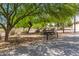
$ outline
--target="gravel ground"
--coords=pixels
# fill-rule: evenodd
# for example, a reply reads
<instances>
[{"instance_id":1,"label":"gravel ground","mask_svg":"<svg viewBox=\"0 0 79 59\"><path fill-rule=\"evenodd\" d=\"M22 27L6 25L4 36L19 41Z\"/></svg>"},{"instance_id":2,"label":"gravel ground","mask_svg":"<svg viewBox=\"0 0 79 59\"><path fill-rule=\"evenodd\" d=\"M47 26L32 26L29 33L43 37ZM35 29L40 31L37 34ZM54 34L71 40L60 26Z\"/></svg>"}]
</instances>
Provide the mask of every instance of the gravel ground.
<instances>
[{"instance_id":1,"label":"gravel ground","mask_svg":"<svg viewBox=\"0 0 79 59\"><path fill-rule=\"evenodd\" d=\"M0 56L79 56L79 35L78 34L76 35L68 35L61 39L64 39L62 40L56 40L55 42L51 41L49 41L45 43L38 43L27 46L26 47L26 43L25 46L21 46L16 48L9 51L6 51L2 53L0 53Z\"/></svg>"}]
</instances>

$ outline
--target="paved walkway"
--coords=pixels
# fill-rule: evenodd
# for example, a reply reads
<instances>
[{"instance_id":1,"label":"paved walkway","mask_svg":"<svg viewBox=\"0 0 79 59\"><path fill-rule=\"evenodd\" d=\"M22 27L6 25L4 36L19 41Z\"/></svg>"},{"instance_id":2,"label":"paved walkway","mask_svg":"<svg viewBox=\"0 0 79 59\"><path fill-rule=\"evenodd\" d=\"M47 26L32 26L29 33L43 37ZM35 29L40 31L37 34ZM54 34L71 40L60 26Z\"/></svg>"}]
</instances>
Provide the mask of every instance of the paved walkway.
<instances>
[{"instance_id":1,"label":"paved walkway","mask_svg":"<svg viewBox=\"0 0 79 59\"><path fill-rule=\"evenodd\" d=\"M8 51L1 53L0 54L0 55L7 56L7 55L12 56L72 56L70 55L75 56L79 56L79 34L69 35L71 34L67 35L61 39L54 42L53 41L49 41L45 43L40 43L32 44L28 46L25 46L28 44L24 44L24 46L16 47L16 48L9 51Z\"/></svg>"}]
</instances>

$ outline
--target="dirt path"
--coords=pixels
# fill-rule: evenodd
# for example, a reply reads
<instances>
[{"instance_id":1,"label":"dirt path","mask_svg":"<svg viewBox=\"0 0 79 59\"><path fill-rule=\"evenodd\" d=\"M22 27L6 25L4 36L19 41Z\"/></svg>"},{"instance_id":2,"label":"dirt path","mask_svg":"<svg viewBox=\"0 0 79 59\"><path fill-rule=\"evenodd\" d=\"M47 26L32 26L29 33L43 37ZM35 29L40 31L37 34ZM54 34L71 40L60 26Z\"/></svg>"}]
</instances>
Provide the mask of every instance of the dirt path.
<instances>
[{"instance_id":1,"label":"dirt path","mask_svg":"<svg viewBox=\"0 0 79 59\"><path fill-rule=\"evenodd\" d=\"M68 34L70 35L67 34L67 35L62 38L63 39L59 38L60 39L53 42L54 41L43 42L45 43L40 43L40 42L35 44L27 45L27 43L25 43L22 47L22 45L11 50L4 52L0 53L0 55L7 56L14 56L12 55L19 56L23 56L21 55L25 56L29 56L27 55L34 56L47 56L45 55L50 56L72 56L70 55L75 56L79 56L79 34L70 34L72 35Z\"/></svg>"}]
</instances>

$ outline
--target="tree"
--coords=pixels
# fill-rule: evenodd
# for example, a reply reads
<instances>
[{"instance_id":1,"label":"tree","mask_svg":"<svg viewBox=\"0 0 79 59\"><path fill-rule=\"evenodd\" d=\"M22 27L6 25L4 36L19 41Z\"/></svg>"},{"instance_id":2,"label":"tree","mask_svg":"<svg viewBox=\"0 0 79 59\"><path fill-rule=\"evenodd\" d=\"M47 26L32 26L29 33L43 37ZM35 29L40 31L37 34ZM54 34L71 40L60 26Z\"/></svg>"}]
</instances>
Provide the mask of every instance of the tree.
<instances>
[{"instance_id":1,"label":"tree","mask_svg":"<svg viewBox=\"0 0 79 59\"><path fill-rule=\"evenodd\" d=\"M39 12L37 11L39 6L36 4L12 4L6 3L8 4L0 4L0 12L1 20L4 20L5 18L5 24L1 23L0 24L4 30L5 32L5 41L8 41L8 37L10 32L13 27L15 27L15 26L19 21L23 20L23 18L33 15L35 15Z\"/></svg>"},{"instance_id":2,"label":"tree","mask_svg":"<svg viewBox=\"0 0 79 59\"><path fill-rule=\"evenodd\" d=\"M26 17L27 18L31 16L38 16L36 15L40 16L39 15L45 20L45 24L47 22L49 22L48 18L49 19L51 15L52 19L50 21L53 21L58 22L63 20L61 19L68 19L66 18L71 17L75 15L77 10L75 9L77 9L77 5L75 4L54 4L56 3L50 4L31 4L33 3L27 4L29 3L25 4L14 4L6 3L8 4L4 3L6 4L0 4L0 14L1 18L0 16L1 20L5 21L5 23L0 23L0 24L5 31L5 41L8 41L8 38L9 34L13 27L14 27L21 21L25 18L25 20L26 18L26 20L22 21L24 22L27 20ZM30 25L30 22L27 23ZM32 27L32 26L33 25L29 26ZM42 21L41 19L40 21Z\"/></svg>"},{"instance_id":3,"label":"tree","mask_svg":"<svg viewBox=\"0 0 79 59\"><path fill-rule=\"evenodd\" d=\"M47 6L49 9L47 9L48 11L47 11L50 15L54 17L51 19L53 21L57 23L61 23L62 25L61 25L63 29L63 32L64 32L64 26L65 26L65 22L69 21L71 18L77 14L78 4L54 4L52 5L52 4L50 4ZM54 12L53 10L55 10ZM56 7L54 8L54 7ZM52 10L52 9L54 9ZM53 18L55 18L53 19ZM50 7L51 6L51 7ZM71 11L71 12L70 11ZM54 20L55 19L55 20Z\"/></svg>"},{"instance_id":4,"label":"tree","mask_svg":"<svg viewBox=\"0 0 79 59\"><path fill-rule=\"evenodd\" d=\"M33 20L34 17L31 17L31 22L33 20L33 22L32 23L35 23L35 25L33 25L33 27L38 27L39 28L39 27L42 27L42 26L45 27L46 25L44 25L45 23L51 23L51 22L58 23L61 25L62 28L64 33L64 28L66 26L66 22L70 21L73 16L76 14L77 11L77 4L41 4L40 9L42 9L42 14L39 14L38 16L34 16L37 17L38 19ZM72 11L70 12L70 11ZM65 11L65 12L64 12ZM27 21L27 20L26 21ZM35 21L35 22L34 21ZM36 24L37 23L37 24ZM44 24L43 24L44 23ZM24 26L25 26L25 25ZM31 27L32 27L32 26Z\"/></svg>"}]
</instances>

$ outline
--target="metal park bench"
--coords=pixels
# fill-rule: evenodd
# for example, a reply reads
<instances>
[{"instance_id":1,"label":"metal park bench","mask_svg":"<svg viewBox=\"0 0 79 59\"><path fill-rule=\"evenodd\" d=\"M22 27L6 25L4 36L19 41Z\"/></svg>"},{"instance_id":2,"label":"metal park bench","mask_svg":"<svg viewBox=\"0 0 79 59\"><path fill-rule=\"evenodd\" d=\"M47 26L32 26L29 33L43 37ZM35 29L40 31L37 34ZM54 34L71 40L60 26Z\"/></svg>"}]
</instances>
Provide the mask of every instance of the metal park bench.
<instances>
[{"instance_id":1,"label":"metal park bench","mask_svg":"<svg viewBox=\"0 0 79 59\"><path fill-rule=\"evenodd\" d=\"M58 34L56 30L55 32L55 29L50 29L52 30L43 30L43 34L46 36L46 40L49 40L49 36L51 39L55 38L58 38ZM53 38L51 38L51 37L52 37Z\"/></svg>"}]
</instances>

